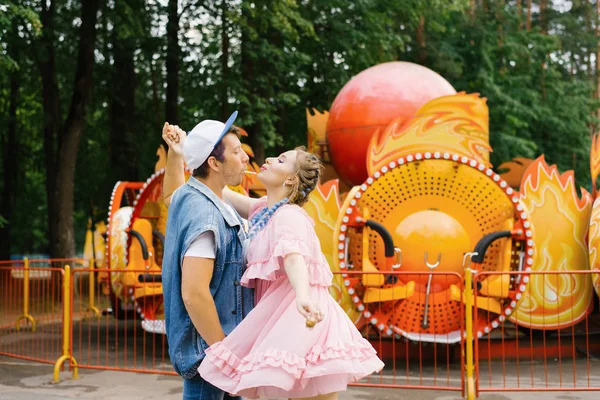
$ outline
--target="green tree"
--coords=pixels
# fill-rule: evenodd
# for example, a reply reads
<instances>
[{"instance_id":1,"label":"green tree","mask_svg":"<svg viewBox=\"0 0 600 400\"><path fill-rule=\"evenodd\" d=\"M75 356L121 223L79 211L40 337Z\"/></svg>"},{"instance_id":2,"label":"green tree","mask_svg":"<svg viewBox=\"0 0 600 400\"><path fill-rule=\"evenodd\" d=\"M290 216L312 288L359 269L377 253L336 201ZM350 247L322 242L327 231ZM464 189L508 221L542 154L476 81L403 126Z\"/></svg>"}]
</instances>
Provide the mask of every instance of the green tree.
<instances>
[{"instance_id":1,"label":"green tree","mask_svg":"<svg viewBox=\"0 0 600 400\"><path fill-rule=\"evenodd\" d=\"M35 36L39 35L40 29L40 22L35 12L26 5L18 5L11 1L4 5L0 5L0 44L4 51L0 52L0 84L1 88L0 107L0 114L6 122L0 132L0 141L2 148L1 163L2 173L0 207L0 235L3 239L0 245L0 259L8 259L11 253L12 238L14 231L13 227L15 223L14 212L17 196L16 192L19 184L19 152L21 145L19 138L19 115L22 101L20 93L22 90L24 74L27 67L26 55L27 41L20 32L29 31Z\"/></svg>"},{"instance_id":2,"label":"green tree","mask_svg":"<svg viewBox=\"0 0 600 400\"><path fill-rule=\"evenodd\" d=\"M48 251L55 255L70 255L82 246L87 218L92 211L96 220L105 217L112 187L119 180L144 179L153 172L162 123L167 120L189 130L203 118L225 118L235 109L241 110L238 124L246 129L259 161L267 154L306 143L305 108L329 109L337 93L354 75L378 63L399 60L421 63L444 76L458 91L477 92L487 99L490 113L490 136L494 166L515 156L536 157L544 152L549 162L557 163L561 170L574 169L579 184L589 186L589 134L598 130L598 45L600 4L595 0L552 1L496 0L261 0L153 1L129 0L72 2L64 0L40 1L5 1L0 9L0 118L6 122L0 131L1 157L0 214L6 219L0 232L3 237L0 258L6 258L11 252Z\"/></svg>"}]
</instances>

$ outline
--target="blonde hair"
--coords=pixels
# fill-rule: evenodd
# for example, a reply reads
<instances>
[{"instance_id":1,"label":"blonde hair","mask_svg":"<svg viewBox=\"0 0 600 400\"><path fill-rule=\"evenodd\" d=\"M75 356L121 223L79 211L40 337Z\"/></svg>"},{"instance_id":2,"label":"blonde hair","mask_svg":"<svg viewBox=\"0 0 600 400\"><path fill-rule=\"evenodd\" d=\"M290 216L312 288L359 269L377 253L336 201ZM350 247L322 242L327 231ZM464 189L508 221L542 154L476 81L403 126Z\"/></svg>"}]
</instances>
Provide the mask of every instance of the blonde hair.
<instances>
[{"instance_id":1,"label":"blonde hair","mask_svg":"<svg viewBox=\"0 0 600 400\"><path fill-rule=\"evenodd\" d=\"M291 204L295 204L302 207L308 200L309 193L316 188L320 178L322 165L319 159L316 155L306 151L306 147L302 146L294 149L297 153L296 164L296 181L291 187L290 193L288 197Z\"/></svg>"}]
</instances>

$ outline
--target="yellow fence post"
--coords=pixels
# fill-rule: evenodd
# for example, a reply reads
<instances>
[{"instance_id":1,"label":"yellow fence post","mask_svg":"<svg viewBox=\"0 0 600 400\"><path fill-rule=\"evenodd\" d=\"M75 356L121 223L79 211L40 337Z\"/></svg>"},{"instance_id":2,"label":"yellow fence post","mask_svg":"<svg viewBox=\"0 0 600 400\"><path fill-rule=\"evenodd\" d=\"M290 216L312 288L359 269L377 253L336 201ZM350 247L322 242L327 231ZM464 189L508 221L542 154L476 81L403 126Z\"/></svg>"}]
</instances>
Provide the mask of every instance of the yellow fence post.
<instances>
[{"instance_id":1,"label":"yellow fence post","mask_svg":"<svg viewBox=\"0 0 600 400\"><path fill-rule=\"evenodd\" d=\"M60 369L66 360L69 360L71 368L73 369L73 379L78 379L78 367L75 359L72 355L70 346L71 340L71 269L69 265L66 265L64 269L63 284L63 354L56 362L54 368L54 383L60 382L60 378L59 375Z\"/></svg>"},{"instance_id":2,"label":"yellow fence post","mask_svg":"<svg viewBox=\"0 0 600 400\"><path fill-rule=\"evenodd\" d=\"M95 305L95 277L94 273L95 267L95 260L92 256L89 263L89 302L88 311L92 311L99 319L100 313L99 309Z\"/></svg>"},{"instance_id":3,"label":"yellow fence post","mask_svg":"<svg viewBox=\"0 0 600 400\"><path fill-rule=\"evenodd\" d=\"M21 320L24 319L30 321L32 328L32 332L35 332L36 324L35 320L29 313L29 307L30 277L29 260L26 256L24 259L23 278L24 285L23 294L23 314L17 318L16 323L16 330L19 331L20 329Z\"/></svg>"},{"instance_id":4,"label":"yellow fence post","mask_svg":"<svg viewBox=\"0 0 600 400\"><path fill-rule=\"evenodd\" d=\"M476 253L466 253L463 264L465 273L465 283L464 292L465 300L465 324L466 336L465 340L466 358L465 362L466 374L466 395L467 400L474 400L476 396L474 370L474 359L473 336L473 310L474 302L473 279L473 272L470 267L470 259ZM466 261L467 256L469 259L468 265Z\"/></svg>"}]
</instances>

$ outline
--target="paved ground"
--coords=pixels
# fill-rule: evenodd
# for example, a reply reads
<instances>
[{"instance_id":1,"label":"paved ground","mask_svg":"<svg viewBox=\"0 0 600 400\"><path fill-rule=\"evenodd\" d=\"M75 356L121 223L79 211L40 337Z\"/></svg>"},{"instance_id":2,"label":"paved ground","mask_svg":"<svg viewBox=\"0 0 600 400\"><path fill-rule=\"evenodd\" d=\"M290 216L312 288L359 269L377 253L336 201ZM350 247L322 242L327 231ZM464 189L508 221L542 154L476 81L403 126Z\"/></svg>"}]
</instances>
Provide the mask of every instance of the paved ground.
<instances>
[{"instance_id":1,"label":"paved ground","mask_svg":"<svg viewBox=\"0 0 600 400\"><path fill-rule=\"evenodd\" d=\"M146 399L181 400L182 383L179 377L172 376L80 369L80 380L73 381L69 372L62 373L60 384L51 384L53 365L33 363L12 358L0 357L0 400L22 400L95 399L136 400ZM163 335L144 334L137 320L120 321L107 314L98 319L73 318L73 354L80 364L110 367L125 367L161 371L172 371ZM577 358L558 359L553 355L544 356L545 362L539 357L540 347L535 347L521 355L517 362L507 359L504 365L498 356L492 361L482 361L480 365L481 388L523 387L568 386L600 388L600 353L586 350L588 343L578 343L562 337L562 344L568 356L576 354ZM394 372L399 382L413 385L446 386L461 387L460 357L445 357L447 348L440 346L435 353L433 346L405 349L404 341L396 341L396 350L403 349L412 356L407 359L399 353L396 363L388 362L382 378L384 384L392 384ZM39 323L35 333L25 329L17 332L12 325L0 330L0 351L25 356L34 356L47 360L56 360L61 354L62 338L59 312L56 319L47 318ZM340 400L386 400L399 399L422 400L457 400L462 398L459 392L353 387L340 395ZM535 400L600 400L600 392L556 392L545 393L481 393L482 400L507 400L512 399ZM437 354L437 368L427 356L422 363L414 357L422 351L427 355ZM600 339L600 334L590 338L594 344ZM521 346L528 346L528 339L521 341Z\"/></svg>"},{"instance_id":2,"label":"paved ground","mask_svg":"<svg viewBox=\"0 0 600 400\"><path fill-rule=\"evenodd\" d=\"M134 400L150 399L171 400L181 400L181 381L178 377L158 375L140 374L108 371L80 370L80 380L70 380L70 372L64 372L61 376L62 382L58 384L51 384L52 376L52 366L13 359L0 356L0 400L31 400L95 399ZM361 388L350 388L349 391L340 395L340 400L393 400L400 399L423 400L456 400L461 399L460 393L431 391ZM590 400L600 398L600 392L552 392L543 394L537 393L528 393L482 394L481 400L507 400L511 399L536 400L540 398L555 400Z\"/></svg>"}]
</instances>

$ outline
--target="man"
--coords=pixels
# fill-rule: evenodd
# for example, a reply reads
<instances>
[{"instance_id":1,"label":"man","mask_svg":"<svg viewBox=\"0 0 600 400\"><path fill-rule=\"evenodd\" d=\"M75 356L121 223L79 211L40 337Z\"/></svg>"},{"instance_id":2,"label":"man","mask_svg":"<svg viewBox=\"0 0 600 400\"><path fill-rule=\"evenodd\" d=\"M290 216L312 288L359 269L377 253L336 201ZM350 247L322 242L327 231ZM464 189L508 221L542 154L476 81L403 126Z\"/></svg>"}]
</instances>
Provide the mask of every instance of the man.
<instances>
[{"instance_id":1,"label":"man","mask_svg":"<svg viewBox=\"0 0 600 400\"><path fill-rule=\"evenodd\" d=\"M237 326L252 308L254 295L252 291L239 285L243 273L242 246L245 235L241 219L235 210L223 200L222 193L226 185L236 185L240 184L249 159L241 147L238 129L232 126L237 115L235 111L226 123L210 120L202 121L189 134L183 145L174 141L170 131L180 128L166 124L162 135L170 146L168 154L163 190L165 202L169 207L162 275L167 337L169 346L169 354L175 370L184 378L183 399L198 400L220 400L229 397L225 393L206 382L198 375L197 369L204 357L206 348L216 342L221 340ZM183 182L183 159L193 172L187 183Z\"/></svg>"}]
</instances>

